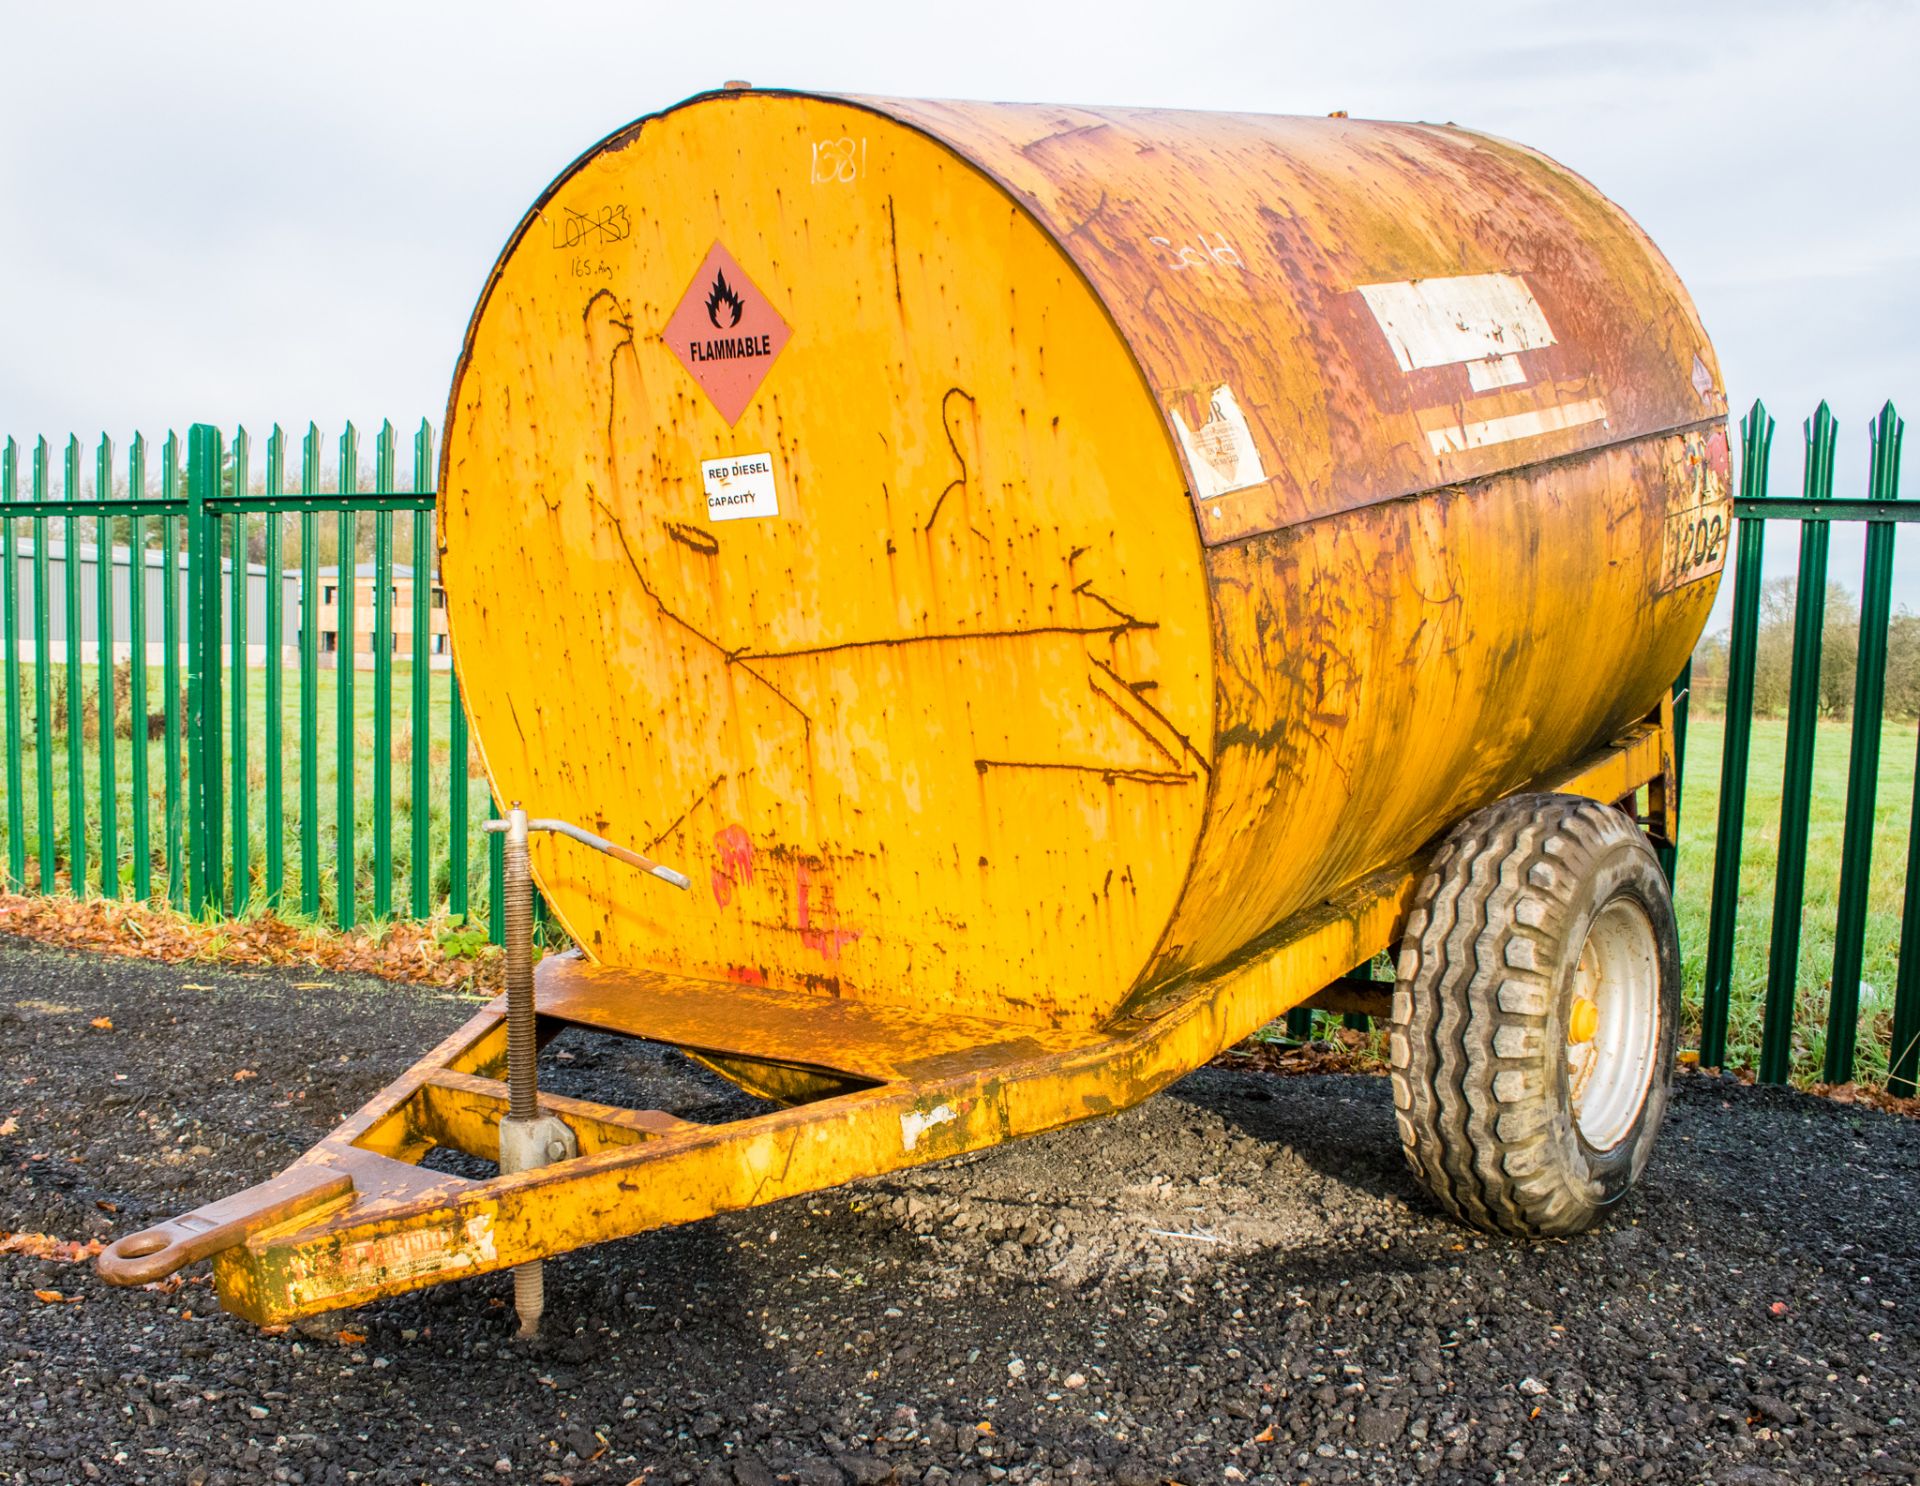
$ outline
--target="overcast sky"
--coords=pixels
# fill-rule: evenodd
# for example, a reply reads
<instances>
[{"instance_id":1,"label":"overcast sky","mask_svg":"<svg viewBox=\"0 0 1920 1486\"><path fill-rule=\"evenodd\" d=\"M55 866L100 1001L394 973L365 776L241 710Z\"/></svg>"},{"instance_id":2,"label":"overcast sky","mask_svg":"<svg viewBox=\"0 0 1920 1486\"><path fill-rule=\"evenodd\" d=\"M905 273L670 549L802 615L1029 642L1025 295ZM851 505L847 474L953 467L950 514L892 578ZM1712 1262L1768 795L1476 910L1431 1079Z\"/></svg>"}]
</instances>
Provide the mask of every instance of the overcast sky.
<instances>
[{"instance_id":1,"label":"overcast sky","mask_svg":"<svg viewBox=\"0 0 1920 1486\"><path fill-rule=\"evenodd\" d=\"M505 4L101 4L3 0L0 88L0 435L160 433L201 419L228 425L439 420L461 334L488 267L526 206L579 151L627 121L730 78L818 90L1450 120L1529 143L1586 175L1645 226L1691 288L1719 354L1736 410L1763 396L1778 415L1774 488L1798 488L1801 419L1825 396L1842 422L1842 493L1864 479L1867 422L1885 398L1920 412L1920 201L1911 170L1920 135L1920 5L1893 0L1830 4L1740 0L1486 5L1104 0L925 7L904 3ZM1901 597L1920 608L1920 537L1902 536ZM1834 575L1858 586L1859 542L1834 541ZM1791 571L1793 539L1776 525L1768 569Z\"/></svg>"}]
</instances>

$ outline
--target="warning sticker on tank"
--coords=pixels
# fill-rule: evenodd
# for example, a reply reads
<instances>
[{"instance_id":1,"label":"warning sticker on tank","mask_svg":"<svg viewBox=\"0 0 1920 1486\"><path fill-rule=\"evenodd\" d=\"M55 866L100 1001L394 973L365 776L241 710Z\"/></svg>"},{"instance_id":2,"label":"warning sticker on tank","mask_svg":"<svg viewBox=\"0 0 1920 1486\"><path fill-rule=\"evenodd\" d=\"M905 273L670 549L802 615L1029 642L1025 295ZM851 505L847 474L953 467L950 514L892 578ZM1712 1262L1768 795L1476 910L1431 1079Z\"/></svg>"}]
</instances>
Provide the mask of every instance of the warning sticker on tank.
<instances>
[{"instance_id":1,"label":"warning sticker on tank","mask_svg":"<svg viewBox=\"0 0 1920 1486\"><path fill-rule=\"evenodd\" d=\"M791 335L791 329L724 246L716 240L662 332L667 345L730 425L736 423L759 389Z\"/></svg>"},{"instance_id":2,"label":"warning sticker on tank","mask_svg":"<svg viewBox=\"0 0 1920 1486\"><path fill-rule=\"evenodd\" d=\"M702 468L708 519L714 521L777 516L779 512L771 455L763 453L703 461Z\"/></svg>"},{"instance_id":3,"label":"warning sticker on tank","mask_svg":"<svg viewBox=\"0 0 1920 1486\"><path fill-rule=\"evenodd\" d=\"M1264 483L1267 477L1247 419L1230 386L1223 383L1200 391L1205 398L1204 415L1191 427L1179 404L1186 399L1179 391L1165 395L1171 419L1192 478L1194 498L1204 501Z\"/></svg>"}]
</instances>

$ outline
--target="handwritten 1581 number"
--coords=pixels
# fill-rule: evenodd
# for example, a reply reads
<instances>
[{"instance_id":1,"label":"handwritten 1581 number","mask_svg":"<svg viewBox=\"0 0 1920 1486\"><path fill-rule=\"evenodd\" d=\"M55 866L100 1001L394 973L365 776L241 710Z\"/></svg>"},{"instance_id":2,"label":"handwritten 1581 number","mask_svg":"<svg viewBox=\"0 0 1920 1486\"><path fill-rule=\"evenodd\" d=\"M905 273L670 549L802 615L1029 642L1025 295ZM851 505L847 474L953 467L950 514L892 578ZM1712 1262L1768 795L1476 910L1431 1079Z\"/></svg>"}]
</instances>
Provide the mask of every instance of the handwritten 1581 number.
<instances>
[{"instance_id":1,"label":"handwritten 1581 number","mask_svg":"<svg viewBox=\"0 0 1920 1486\"><path fill-rule=\"evenodd\" d=\"M866 174L867 142L865 137L858 138L844 137L813 141L811 148L811 183L816 184L852 184Z\"/></svg>"}]
</instances>

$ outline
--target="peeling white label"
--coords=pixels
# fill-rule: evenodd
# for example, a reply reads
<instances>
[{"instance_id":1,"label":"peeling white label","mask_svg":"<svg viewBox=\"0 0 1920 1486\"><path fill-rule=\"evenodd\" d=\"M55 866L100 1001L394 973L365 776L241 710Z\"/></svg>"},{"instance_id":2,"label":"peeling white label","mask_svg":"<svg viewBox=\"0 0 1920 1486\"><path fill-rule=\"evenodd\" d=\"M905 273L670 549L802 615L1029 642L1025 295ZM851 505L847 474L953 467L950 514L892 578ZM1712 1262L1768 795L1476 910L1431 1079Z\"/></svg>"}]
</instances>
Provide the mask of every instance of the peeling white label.
<instances>
[{"instance_id":1,"label":"peeling white label","mask_svg":"<svg viewBox=\"0 0 1920 1486\"><path fill-rule=\"evenodd\" d=\"M955 1121L958 1117L951 1105L943 1103L926 1112L910 1111L903 1113L900 1118L903 1148L910 1153L915 1149L920 1139L930 1128Z\"/></svg>"},{"instance_id":2,"label":"peeling white label","mask_svg":"<svg viewBox=\"0 0 1920 1486\"><path fill-rule=\"evenodd\" d=\"M491 1215L483 1212L468 1219L464 1225L467 1242L478 1257L479 1262L491 1262L498 1258Z\"/></svg>"},{"instance_id":3,"label":"peeling white label","mask_svg":"<svg viewBox=\"0 0 1920 1486\"><path fill-rule=\"evenodd\" d=\"M1547 434L1606 420L1606 406L1600 399L1587 399L1488 419L1428 430L1430 446L1436 455L1447 455Z\"/></svg>"},{"instance_id":4,"label":"peeling white label","mask_svg":"<svg viewBox=\"0 0 1920 1486\"><path fill-rule=\"evenodd\" d=\"M1248 423L1229 385L1220 384L1210 391L1207 419L1196 429L1190 429L1177 405L1169 410L1194 483L1194 498L1205 500L1262 484L1267 478Z\"/></svg>"},{"instance_id":5,"label":"peeling white label","mask_svg":"<svg viewBox=\"0 0 1920 1486\"><path fill-rule=\"evenodd\" d=\"M779 512L771 455L763 453L703 461L702 468L708 519L714 521L777 516Z\"/></svg>"},{"instance_id":6,"label":"peeling white label","mask_svg":"<svg viewBox=\"0 0 1920 1486\"><path fill-rule=\"evenodd\" d=\"M1470 387L1475 391L1486 391L1525 383L1529 379L1517 355L1505 355L1489 359L1470 361L1467 366Z\"/></svg>"},{"instance_id":7,"label":"peeling white label","mask_svg":"<svg viewBox=\"0 0 1920 1486\"><path fill-rule=\"evenodd\" d=\"M1553 345L1556 338L1526 283L1518 275L1494 273L1384 283L1359 287L1402 371L1466 363L1471 389L1483 392L1528 381L1518 353Z\"/></svg>"}]
</instances>

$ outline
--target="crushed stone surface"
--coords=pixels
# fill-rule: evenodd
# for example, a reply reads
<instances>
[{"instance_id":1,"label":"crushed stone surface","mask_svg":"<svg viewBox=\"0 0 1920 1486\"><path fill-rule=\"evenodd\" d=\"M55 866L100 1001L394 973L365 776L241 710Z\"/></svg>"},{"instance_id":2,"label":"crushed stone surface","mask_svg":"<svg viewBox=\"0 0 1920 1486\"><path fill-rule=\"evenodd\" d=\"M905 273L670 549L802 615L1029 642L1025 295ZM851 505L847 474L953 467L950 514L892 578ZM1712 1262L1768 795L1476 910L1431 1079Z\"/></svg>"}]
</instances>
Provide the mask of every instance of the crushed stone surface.
<instances>
[{"instance_id":1,"label":"crushed stone surface","mask_svg":"<svg viewBox=\"0 0 1920 1486\"><path fill-rule=\"evenodd\" d=\"M959 1160L550 1260L545 1336L516 1342L509 1275L459 1282L267 1334L219 1310L204 1264L173 1292L110 1289L85 1264L0 1252L0 1482L67 1483L696 1483L729 1486L1024 1482L1686 1482L1727 1486L1920 1480L1920 1122L1802 1095L1685 1075L1646 1183L1602 1229L1573 1241L1527 1245L1475 1235L1439 1216L1402 1166L1385 1080L1351 1075L1289 1077L1207 1069L1123 1115ZM472 1012L468 996L301 972L239 973L0 945L0 1232L104 1240L269 1177ZM570 1031L543 1055L547 1088L707 1120L750 1114L755 1102L673 1053Z\"/></svg>"}]
</instances>

